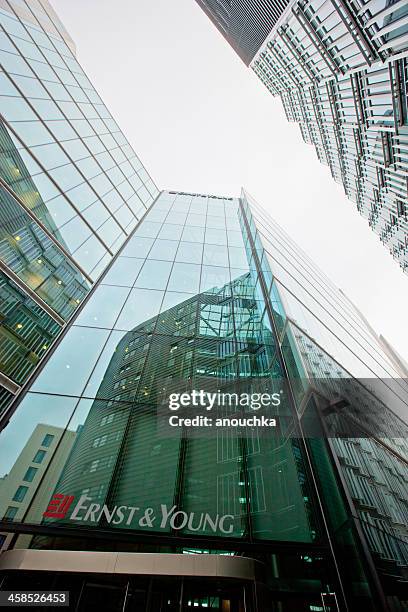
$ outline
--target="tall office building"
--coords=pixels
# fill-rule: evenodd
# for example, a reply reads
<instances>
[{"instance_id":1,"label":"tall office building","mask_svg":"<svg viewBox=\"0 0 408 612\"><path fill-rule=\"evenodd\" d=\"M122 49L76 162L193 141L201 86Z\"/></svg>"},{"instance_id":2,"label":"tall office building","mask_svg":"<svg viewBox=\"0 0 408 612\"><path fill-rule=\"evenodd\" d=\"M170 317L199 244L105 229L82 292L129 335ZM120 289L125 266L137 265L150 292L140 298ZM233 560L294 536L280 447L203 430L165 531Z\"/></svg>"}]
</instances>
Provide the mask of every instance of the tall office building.
<instances>
[{"instance_id":1,"label":"tall office building","mask_svg":"<svg viewBox=\"0 0 408 612\"><path fill-rule=\"evenodd\" d=\"M47 0L11 1L2 2L0 10L1 37L0 130L0 294L0 414L11 405L100 274L126 239L157 193L156 187L75 58L75 46Z\"/></svg>"},{"instance_id":2,"label":"tall office building","mask_svg":"<svg viewBox=\"0 0 408 612\"><path fill-rule=\"evenodd\" d=\"M343 185L347 197L356 202L358 212L363 215L404 271L408 270L408 41L408 10L406 1L330 0L294 0L257 2L196 0L242 59L257 75L273 96L280 96L288 119L299 124L304 141L314 145L319 160L330 167L333 178Z\"/></svg>"},{"instance_id":3,"label":"tall office building","mask_svg":"<svg viewBox=\"0 0 408 612\"><path fill-rule=\"evenodd\" d=\"M402 610L406 602L408 552L407 425L395 413L406 410L407 388L372 329L348 300L244 191L238 199L162 191L81 305L66 333L50 350L50 356L0 436L3 470L12 473L38 424L77 433L69 455L48 480L50 504L44 504L43 490L33 494L23 516L2 520L0 530L16 534L0 560L6 587L12 589L24 569L24 584L46 584L58 569L55 585L65 585L81 609L88 609L97 585L106 606L124 605L126 610L188 609L192 607L227 609L279 610L311 610L311 606L332 609ZM280 430L269 435L255 427L237 436L231 429L212 430L209 434L178 427L171 433L160 429L161 398L178 391L205 389L236 393L273 390L284 385L284 399L276 413Z\"/></svg>"},{"instance_id":4,"label":"tall office building","mask_svg":"<svg viewBox=\"0 0 408 612\"><path fill-rule=\"evenodd\" d=\"M0 432L1 502L0 533L9 534L0 557L1 589L69 590L72 608L137 611L211 609L220 611L402 610L407 603L408 529L408 434L406 422L407 385L400 375L404 362L378 337L359 312L245 191L237 198L157 190L76 62L73 43L46 1L2 5L4 85L4 119L0 134L4 166L1 251L5 309L2 321L3 421L7 426ZM243 428L163 427L169 414L169 395L202 390L234 396L277 392L281 399L274 412L278 426L269 435L263 426Z\"/></svg>"}]
</instances>

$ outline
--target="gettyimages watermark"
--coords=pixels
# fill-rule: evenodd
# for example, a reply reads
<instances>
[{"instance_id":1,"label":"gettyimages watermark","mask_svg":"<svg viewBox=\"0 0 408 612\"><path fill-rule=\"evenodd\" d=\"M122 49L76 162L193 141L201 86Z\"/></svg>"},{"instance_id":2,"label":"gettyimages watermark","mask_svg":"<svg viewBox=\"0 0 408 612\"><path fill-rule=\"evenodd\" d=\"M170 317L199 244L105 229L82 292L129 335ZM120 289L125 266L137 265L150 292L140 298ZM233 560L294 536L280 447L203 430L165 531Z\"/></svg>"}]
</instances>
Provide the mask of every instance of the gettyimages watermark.
<instances>
[{"instance_id":1,"label":"gettyimages watermark","mask_svg":"<svg viewBox=\"0 0 408 612\"><path fill-rule=\"evenodd\" d=\"M178 411L183 408L192 408L201 409L207 412L218 412L218 416L211 416L200 414L188 417L175 414L169 416L168 423L172 427L277 427L277 417L250 414L245 416L241 413L237 415L235 411L245 409L254 412L267 408L280 406L282 390L277 393L247 393L223 392L219 390L215 392L208 392L203 389L195 390L189 392L175 393L170 393L168 405L170 411ZM222 409L230 409L228 416L222 414ZM231 408L234 410L231 415Z\"/></svg>"},{"instance_id":2,"label":"gettyimages watermark","mask_svg":"<svg viewBox=\"0 0 408 612\"><path fill-rule=\"evenodd\" d=\"M200 437L212 436L216 433L221 431L233 436L252 436L255 429L262 435L267 432L280 431L282 420L287 421L287 392L285 386L278 381L273 388L264 381L255 381L249 385L247 384L238 385L229 383L214 389L214 380L200 378L200 388L186 389L186 381L172 381L171 387L163 388L159 396L159 403L157 412L159 433L166 437L179 436L181 431L187 431L188 435Z\"/></svg>"},{"instance_id":3,"label":"gettyimages watermark","mask_svg":"<svg viewBox=\"0 0 408 612\"><path fill-rule=\"evenodd\" d=\"M208 412L216 406L231 406L248 407L254 410L258 410L263 407L276 406L280 406L282 390L280 392L271 394L267 393L246 393L222 392L219 390L216 392L209 392L202 389L198 390L193 390L189 392L175 393L171 393L169 397L169 410L177 410L183 407L193 406L205 408Z\"/></svg>"},{"instance_id":4,"label":"gettyimages watermark","mask_svg":"<svg viewBox=\"0 0 408 612\"><path fill-rule=\"evenodd\" d=\"M220 383L209 377L199 377L199 388L189 388L191 381L172 379L168 385L157 389L157 433L163 437L178 437L182 434L191 437L209 437L220 434L231 437L275 436L281 438L358 438L375 437L388 440L390 444L396 445L399 453L404 446L404 452L408 452L408 380L402 379L307 378L291 379L249 379Z\"/></svg>"}]
</instances>

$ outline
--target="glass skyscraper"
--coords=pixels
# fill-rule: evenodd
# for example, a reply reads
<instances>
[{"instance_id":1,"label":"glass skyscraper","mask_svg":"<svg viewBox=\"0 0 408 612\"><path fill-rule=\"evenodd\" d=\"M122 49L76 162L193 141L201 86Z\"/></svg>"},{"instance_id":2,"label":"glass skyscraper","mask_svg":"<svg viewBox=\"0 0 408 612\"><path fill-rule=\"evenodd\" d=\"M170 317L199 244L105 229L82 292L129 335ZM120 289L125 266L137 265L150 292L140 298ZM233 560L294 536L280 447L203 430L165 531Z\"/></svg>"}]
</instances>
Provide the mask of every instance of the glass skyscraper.
<instances>
[{"instance_id":1,"label":"glass skyscraper","mask_svg":"<svg viewBox=\"0 0 408 612\"><path fill-rule=\"evenodd\" d=\"M407 428L403 421L379 399L388 390L390 405L404 411L407 387L373 333L348 300L245 192L237 199L176 192L161 192L77 311L77 315L24 397L0 438L4 470L2 531L16 534L6 544L15 549L3 554L7 585L13 585L13 554L52 554L51 550L88 550L177 555L183 553L223 553L229 557L244 554L259 562L260 576L231 587L227 572L218 585L223 597L239 606L245 590L251 603L257 593L259 610L319 607L323 593L332 593L341 609L381 609L403 603L407 558ZM160 393L182 388L248 389L256 384L268 388L284 378L288 384L288 395L280 414L289 416L278 436L264 436L255 430L243 438L222 430L209 437L196 437L181 428L173 437L160 435L156 411ZM139 601L154 611L163 589L169 610L178 596L166 589L161 573L150 588L133 575L128 588L139 593ZM188 601L207 602L216 587L205 573L206 587L187 581ZM46 495L67 501L68 514L47 513ZM331 400L337 382L353 388L344 407ZM105 576L120 601L126 584L116 576ZM164 509L178 511L181 524L158 521ZM35 433L39 428L52 434L53 446L46 446ZM34 568L26 558L26 580L33 580ZM80 502L81 511L72 519L72 507ZM182 568L173 586L179 594ZM142 521L148 508L156 519ZM370 387L369 380L378 382L375 397ZM45 462L39 479L35 471Z\"/></svg>"},{"instance_id":2,"label":"glass skyscraper","mask_svg":"<svg viewBox=\"0 0 408 612\"><path fill-rule=\"evenodd\" d=\"M103 270L126 239L157 193L155 185L76 60L74 44L47 1L4 2L0 10L1 21L0 150L1 229L0 240L1 325L0 370L0 413L12 403Z\"/></svg>"},{"instance_id":3,"label":"glass skyscraper","mask_svg":"<svg viewBox=\"0 0 408 612\"><path fill-rule=\"evenodd\" d=\"M408 116L408 10L406 1L338 0L301 0L256 2L236 0L223 2L196 0L242 59L257 75L273 96L281 96L287 120L298 122L304 141L314 145L319 160L329 166L333 178L343 185L347 197L355 202L359 213L363 215L404 271L408 270L407 178Z\"/></svg>"},{"instance_id":4,"label":"glass skyscraper","mask_svg":"<svg viewBox=\"0 0 408 612\"><path fill-rule=\"evenodd\" d=\"M375 332L350 301L245 191L235 198L176 191L158 191L77 64L71 39L46 2L3 5L7 69L3 93L4 199L0 212L4 237L1 250L5 297L1 339L4 429L0 432L0 569L2 590L69 590L72 610L177 611L195 608L233 612L375 610L399 612L408 604L408 428L404 419L408 402L405 364ZM202 389L238 396L261 391L283 393L275 414L279 425L271 434L254 425L242 431L175 427L171 432L161 427L163 403L171 394ZM29 97L24 78L37 91L48 97ZM27 65L34 76L17 72ZM21 109L21 120L9 114Z\"/></svg>"}]
</instances>

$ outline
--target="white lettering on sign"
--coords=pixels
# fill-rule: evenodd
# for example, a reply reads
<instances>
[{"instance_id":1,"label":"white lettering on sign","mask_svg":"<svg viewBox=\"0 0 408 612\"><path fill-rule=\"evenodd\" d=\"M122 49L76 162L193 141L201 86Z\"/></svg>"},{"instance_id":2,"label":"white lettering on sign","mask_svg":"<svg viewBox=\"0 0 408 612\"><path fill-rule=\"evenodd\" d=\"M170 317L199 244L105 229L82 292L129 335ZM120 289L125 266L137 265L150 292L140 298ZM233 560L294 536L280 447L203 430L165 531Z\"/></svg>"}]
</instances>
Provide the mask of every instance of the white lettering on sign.
<instances>
[{"instance_id":1,"label":"white lettering on sign","mask_svg":"<svg viewBox=\"0 0 408 612\"><path fill-rule=\"evenodd\" d=\"M192 531L210 531L214 533L220 532L224 534L232 534L234 527L234 515L212 515L208 513L187 512L180 510L174 505L170 507L161 503L159 516L155 515L154 509L150 507L143 509L139 507L122 505L109 508L107 505L93 502L92 498L84 494L80 497L71 514L67 516L67 511L75 497L59 494L55 494L52 499L44 515L51 518L67 518L75 521L97 523L103 518L109 524L115 525L136 523L140 527L181 530L186 528ZM63 511L60 510L63 505Z\"/></svg>"}]
</instances>

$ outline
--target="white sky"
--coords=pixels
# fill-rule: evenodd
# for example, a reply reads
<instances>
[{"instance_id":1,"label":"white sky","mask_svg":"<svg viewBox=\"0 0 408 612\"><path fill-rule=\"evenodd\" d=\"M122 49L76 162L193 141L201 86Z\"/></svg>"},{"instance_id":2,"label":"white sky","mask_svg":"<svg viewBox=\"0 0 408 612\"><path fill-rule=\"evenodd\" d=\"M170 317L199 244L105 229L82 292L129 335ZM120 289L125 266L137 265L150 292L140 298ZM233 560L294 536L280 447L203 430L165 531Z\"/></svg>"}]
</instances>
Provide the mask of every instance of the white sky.
<instances>
[{"instance_id":1,"label":"white sky","mask_svg":"<svg viewBox=\"0 0 408 612\"><path fill-rule=\"evenodd\" d=\"M320 164L313 147L303 143L298 125L287 122L279 99L273 98L253 73L245 66L193 0L50 0L76 44L78 59L115 119L160 188L238 197L242 185L282 226L359 308L378 332L383 334L402 355L407 358L408 327L405 323L408 300L408 279L344 194L343 188L335 183L328 168Z\"/></svg>"}]
</instances>

